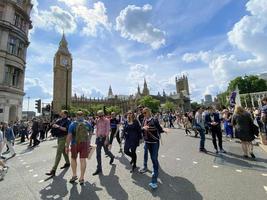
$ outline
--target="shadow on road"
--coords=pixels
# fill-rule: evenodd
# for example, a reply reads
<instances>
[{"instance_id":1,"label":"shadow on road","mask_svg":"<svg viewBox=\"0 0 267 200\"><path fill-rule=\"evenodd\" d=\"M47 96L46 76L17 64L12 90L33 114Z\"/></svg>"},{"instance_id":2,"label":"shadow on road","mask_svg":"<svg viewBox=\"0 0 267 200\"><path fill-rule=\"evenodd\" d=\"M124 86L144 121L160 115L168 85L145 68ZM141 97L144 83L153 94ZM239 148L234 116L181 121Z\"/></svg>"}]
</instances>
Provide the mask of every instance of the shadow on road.
<instances>
[{"instance_id":1,"label":"shadow on road","mask_svg":"<svg viewBox=\"0 0 267 200\"><path fill-rule=\"evenodd\" d=\"M68 169L64 169L58 176L54 177L53 176L53 181L43 189L40 191L41 197L41 199L47 200L48 199L56 199L53 197L58 197L57 199L61 200L65 199L64 197L68 194L67 185L67 180L63 178L66 173ZM50 176L49 178L45 180L48 180L52 178Z\"/></svg>"},{"instance_id":2,"label":"shadow on road","mask_svg":"<svg viewBox=\"0 0 267 200\"><path fill-rule=\"evenodd\" d=\"M126 200L128 199L128 195L127 193L122 187L119 182L119 178L116 174L115 176L116 169L116 165L112 165L112 167L108 176L99 175L100 184L104 187L105 187L108 194L110 195L111 199L122 200Z\"/></svg>"},{"instance_id":3,"label":"shadow on road","mask_svg":"<svg viewBox=\"0 0 267 200\"><path fill-rule=\"evenodd\" d=\"M151 177L146 174L142 174L136 173L132 174L133 182L134 183L139 186L150 192L151 192L154 197L158 197L161 199L165 199L186 200L202 200L203 198L201 194L197 191L196 190L195 186L188 180L182 177L174 177L166 173L160 168L159 171L159 176L158 189L152 191L148 185L148 184L151 180Z\"/></svg>"},{"instance_id":4,"label":"shadow on road","mask_svg":"<svg viewBox=\"0 0 267 200\"><path fill-rule=\"evenodd\" d=\"M94 183L92 184L87 181L86 181L82 187L81 185L81 192L79 193L78 191L77 184L73 184L73 185L70 191L70 195L69 199L72 200L83 200L87 199L98 200L99 198L96 193L96 191L99 191L103 189L96 187L96 185Z\"/></svg>"}]
</instances>

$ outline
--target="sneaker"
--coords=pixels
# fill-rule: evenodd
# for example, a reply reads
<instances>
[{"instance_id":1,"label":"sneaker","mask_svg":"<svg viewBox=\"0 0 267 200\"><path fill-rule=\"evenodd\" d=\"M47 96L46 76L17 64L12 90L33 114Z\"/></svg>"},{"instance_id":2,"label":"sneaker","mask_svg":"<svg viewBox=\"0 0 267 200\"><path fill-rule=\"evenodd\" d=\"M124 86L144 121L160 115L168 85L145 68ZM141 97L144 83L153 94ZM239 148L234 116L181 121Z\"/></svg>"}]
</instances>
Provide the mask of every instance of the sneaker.
<instances>
[{"instance_id":1,"label":"sneaker","mask_svg":"<svg viewBox=\"0 0 267 200\"><path fill-rule=\"evenodd\" d=\"M70 167L70 164L69 163L65 163L61 168L60 166L60 169L64 169Z\"/></svg>"},{"instance_id":2,"label":"sneaker","mask_svg":"<svg viewBox=\"0 0 267 200\"><path fill-rule=\"evenodd\" d=\"M200 149L199 152L206 153L207 153L207 151L204 147L203 149Z\"/></svg>"},{"instance_id":3,"label":"sneaker","mask_svg":"<svg viewBox=\"0 0 267 200\"><path fill-rule=\"evenodd\" d=\"M222 150L221 148L220 153L228 153L223 149Z\"/></svg>"},{"instance_id":4,"label":"sneaker","mask_svg":"<svg viewBox=\"0 0 267 200\"><path fill-rule=\"evenodd\" d=\"M153 189L157 189L158 186L157 183L149 183L149 186Z\"/></svg>"},{"instance_id":5,"label":"sneaker","mask_svg":"<svg viewBox=\"0 0 267 200\"><path fill-rule=\"evenodd\" d=\"M250 154L252 158L256 158L254 154L252 153L250 153Z\"/></svg>"},{"instance_id":6,"label":"sneaker","mask_svg":"<svg viewBox=\"0 0 267 200\"><path fill-rule=\"evenodd\" d=\"M103 172L101 170L97 170L92 174L93 176L101 174Z\"/></svg>"},{"instance_id":7,"label":"sneaker","mask_svg":"<svg viewBox=\"0 0 267 200\"><path fill-rule=\"evenodd\" d=\"M51 170L50 172L44 174L48 176L53 176L51 177L55 176L55 170Z\"/></svg>"},{"instance_id":8,"label":"sneaker","mask_svg":"<svg viewBox=\"0 0 267 200\"><path fill-rule=\"evenodd\" d=\"M110 160L109 164L112 165L114 161L114 155Z\"/></svg>"},{"instance_id":9,"label":"sneaker","mask_svg":"<svg viewBox=\"0 0 267 200\"><path fill-rule=\"evenodd\" d=\"M143 168L138 171L142 174L147 172L148 170L148 169L144 167L145 168Z\"/></svg>"}]
</instances>

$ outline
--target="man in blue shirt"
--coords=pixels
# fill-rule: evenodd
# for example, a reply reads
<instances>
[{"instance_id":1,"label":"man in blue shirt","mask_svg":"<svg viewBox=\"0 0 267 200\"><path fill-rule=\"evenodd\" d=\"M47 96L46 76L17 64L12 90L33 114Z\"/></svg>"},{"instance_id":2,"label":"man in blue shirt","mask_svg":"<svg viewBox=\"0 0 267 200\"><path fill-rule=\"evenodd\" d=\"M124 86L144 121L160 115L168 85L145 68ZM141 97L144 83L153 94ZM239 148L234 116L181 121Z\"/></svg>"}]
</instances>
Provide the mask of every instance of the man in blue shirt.
<instances>
[{"instance_id":1,"label":"man in blue shirt","mask_svg":"<svg viewBox=\"0 0 267 200\"><path fill-rule=\"evenodd\" d=\"M67 154L69 151L69 146L71 142L71 164L72 172L73 174L71 180L70 178L70 183L74 183L78 178L77 177L77 157L79 153L81 169L81 174L79 180L79 181L82 186L84 183L84 176L86 168L86 158L88 157L90 141L90 137L89 135L91 131L92 127L88 122L84 120L82 111L78 111L76 115L78 117L77 118L74 122L73 121L69 127L68 134L66 142L65 150Z\"/></svg>"}]
</instances>

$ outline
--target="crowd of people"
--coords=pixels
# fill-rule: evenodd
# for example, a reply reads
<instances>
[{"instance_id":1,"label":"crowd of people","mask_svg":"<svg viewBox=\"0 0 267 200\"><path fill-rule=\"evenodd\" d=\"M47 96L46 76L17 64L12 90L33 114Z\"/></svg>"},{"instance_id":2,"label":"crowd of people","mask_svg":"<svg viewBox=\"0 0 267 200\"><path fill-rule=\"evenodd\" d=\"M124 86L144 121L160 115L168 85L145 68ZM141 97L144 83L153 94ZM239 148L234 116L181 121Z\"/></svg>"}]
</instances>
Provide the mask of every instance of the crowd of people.
<instances>
[{"instance_id":1,"label":"crowd of people","mask_svg":"<svg viewBox=\"0 0 267 200\"><path fill-rule=\"evenodd\" d=\"M232 108L217 110L213 107L202 108L201 106L194 111L186 113L158 113L153 115L150 109L140 106L134 111L128 111L125 115L121 116L113 112L111 115L106 115L102 110L98 111L96 116L92 117L85 116L81 111L77 112L75 118L69 118L68 111L62 110L59 117L50 124L40 119L34 119L29 122L23 122L11 124L5 123L0 123L0 165L2 169L1 173L7 169L2 152L5 146L10 154L12 159L16 154L14 148L14 141L16 137L20 137L20 142L24 142L29 139L29 147L32 148L40 144L40 140L44 140L48 137L56 137L58 146L54 163L50 171L45 174L49 176L55 176L62 154L66 162L60 169L71 167L72 171L72 176L69 182L73 183L77 181L82 185L84 184L84 177L86 169L86 159L92 148L92 135L95 135L96 155L97 164L94 176L102 173L102 165L101 152L103 147L106 157L109 157L111 166L113 164L115 156L112 152L112 147L115 137L119 145L119 153L125 153L130 159L129 165L131 165L130 173L134 173L136 170L137 157L136 150L142 141L144 144L143 167L138 171L144 174L147 170L148 155L149 153L153 166L152 178L149 186L154 189L158 187L157 182L159 165L158 156L161 134L166 131L162 127L174 128L174 126L184 129L186 135L200 136L199 152L204 153L208 152L205 146L206 135L211 134L213 146L216 154L223 153L227 153L223 147L223 131L230 141L234 138L240 139L245 159L249 156L255 159L252 142L260 132L267 134L267 97L262 100L263 105L261 109L245 109L240 106L236 106ZM78 179L77 166L77 161L78 155L80 164L80 174ZM122 140L124 140L124 147L123 145Z\"/></svg>"}]
</instances>

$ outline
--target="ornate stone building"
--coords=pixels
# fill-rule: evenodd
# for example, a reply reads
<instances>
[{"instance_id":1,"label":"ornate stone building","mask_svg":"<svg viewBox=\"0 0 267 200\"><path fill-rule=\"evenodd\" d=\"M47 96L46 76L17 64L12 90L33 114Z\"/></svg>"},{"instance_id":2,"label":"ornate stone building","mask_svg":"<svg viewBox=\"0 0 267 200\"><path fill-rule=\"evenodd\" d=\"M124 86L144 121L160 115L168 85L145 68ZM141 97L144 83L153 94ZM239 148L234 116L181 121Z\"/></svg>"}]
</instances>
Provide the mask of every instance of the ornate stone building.
<instances>
[{"instance_id":1,"label":"ornate stone building","mask_svg":"<svg viewBox=\"0 0 267 200\"><path fill-rule=\"evenodd\" d=\"M53 92L53 112L55 113L59 113L62 109L63 108L68 108L71 106L72 88L72 56L68 49L68 44L66 40L64 33L59 44L59 47L55 55L54 60L54 71Z\"/></svg>"},{"instance_id":2,"label":"ornate stone building","mask_svg":"<svg viewBox=\"0 0 267 200\"><path fill-rule=\"evenodd\" d=\"M30 14L32 7L31 0L1 0L0 3L0 121L14 121L22 118L22 105L24 93L25 65L26 67L26 52L29 45L28 35L28 31L32 28L32 23L30 19Z\"/></svg>"},{"instance_id":3,"label":"ornate stone building","mask_svg":"<svg viewBox=\"0 0 267 200\"><path fill-rule=\"evenodd\" d=\"M68 49L66 40L64 34L63 35L58 50L54 58L54 80L53 103L53 113L55 114L59 113L62 108L71 106L76 107L89 108L95 105L100 104L107 107L112 106L118 106L123 112L127 112L129 110L135 110L138 105L138 100L144 96L150 95L154 98L159 100L162 105L167 101L173 102L176 106L176 110L185 111L190 110L190 100L189 91L188 80L186 76L182 76L180 79L176 78L175 82L176 86L176 92L171 93L170 95L166 95L165 91L163 91L163 95L157 94L159 95L151 95L145 78L142 92L138 84L137 93L133 95L114 95L114 94L110 85L109 88L108 93L106 98L94 98L86 97L83 95L79 97L75 94L71 98L72 68L72 58L71 54Z\"/></svg>"}]
</instances>

